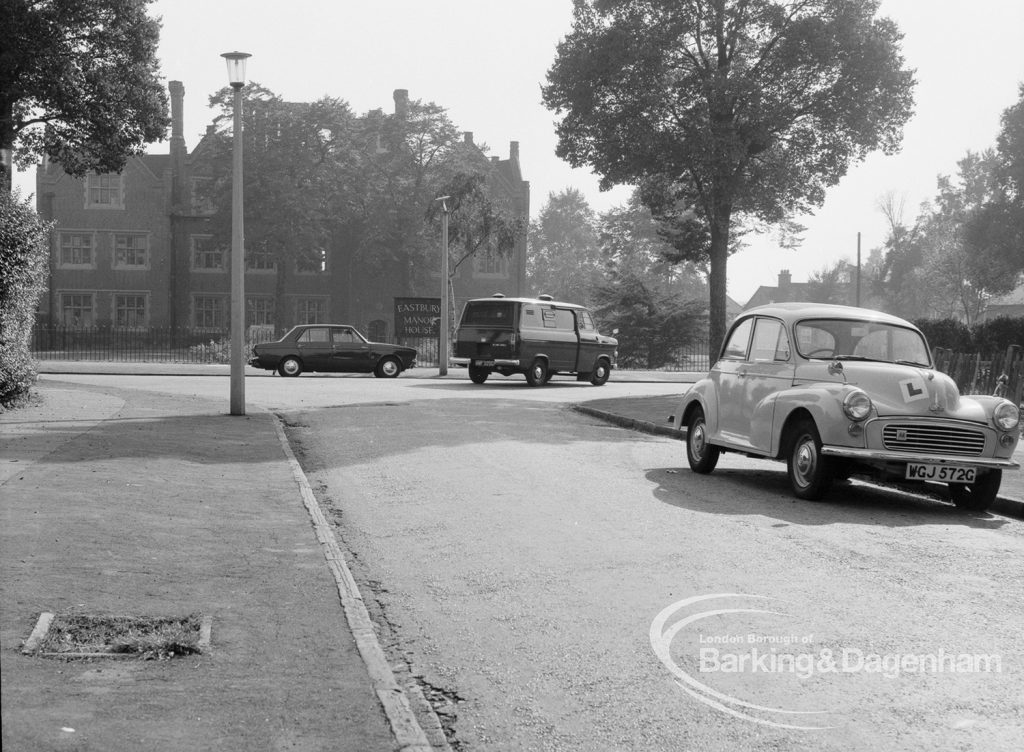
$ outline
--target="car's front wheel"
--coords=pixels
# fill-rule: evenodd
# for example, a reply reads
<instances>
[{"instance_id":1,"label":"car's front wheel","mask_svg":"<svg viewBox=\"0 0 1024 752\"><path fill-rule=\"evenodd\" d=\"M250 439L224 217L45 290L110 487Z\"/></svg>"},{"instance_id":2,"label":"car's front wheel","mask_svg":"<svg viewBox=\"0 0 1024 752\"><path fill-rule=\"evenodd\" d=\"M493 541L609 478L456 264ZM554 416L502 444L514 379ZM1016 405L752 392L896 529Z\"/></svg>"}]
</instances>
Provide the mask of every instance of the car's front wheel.
<instances>
[{"instance_id":1,"label":"car's front wheel","mask_svg":"<svg viewBox=\"0 0 1024 752\"><path fill-rule=\"evenodd\" d=\"M821 454L821 442L819 434L813 421L805 420L796 425L787 459L787 474L794 494L801 499L814 500L821 499L833 481L830 460Z\"/></svg>"},{"instance_id":2,"label":"car's front wheel","mask_svg":"<svg viewBox=\"0 0 1024 752\"><path fill-rule=\"evenodd\" d=\"M708 441L706 421L703 411L699 408L694 410L689 420L686 442L687 460L692 471L702 474L707 474L712 472L716 466L721 452L718 447L711 445Z\"/></svg>"},{"instance_id":3,"label":"car's front wheel","mask_svg":"<svg viewBox=\"0 0 1024 752\"><path fill-rule=\"evenodd\" d=\"M398 376L402 369L400 361L396 357L389 356L381 359L375 368L374 375L379 378L394 378Z\"/></svg>"},{"instance_id":4,"label":"car's front wheel","mask_svg":"<svg viewBox=\"0 0 1024 752\"><path fill-rule=\"evenodd\" d=\"M594 369L590 375L590 383L595 386L602 386L608 381L610 374L610 368L608 362L602 359L597 362Z\"/></svg>"},{"instance_id":5,"label":"car's front wheel","mask_svg":"<svg viewBox=\"0 0 1024 752\"><path fill-rule=\"evenodd\" d=\"M303 369L301 362L295 356L287 356L281 360L278 366L278 372L281 376L288 377L297 377L302 373Z\"/></svg>"},{"instance_id":6,"label":"car's front wheel","mask_svg":"<svg viewBox=\"0 0 1024 752\"><path fill-rule=\"evenodd\" d=\"M955 505L962 510L974 512L985 512L996 498L1001 484L1001 470L994 470L979 475L973 484L949 484L950 495Z\"/></svg>"}]
</instances>

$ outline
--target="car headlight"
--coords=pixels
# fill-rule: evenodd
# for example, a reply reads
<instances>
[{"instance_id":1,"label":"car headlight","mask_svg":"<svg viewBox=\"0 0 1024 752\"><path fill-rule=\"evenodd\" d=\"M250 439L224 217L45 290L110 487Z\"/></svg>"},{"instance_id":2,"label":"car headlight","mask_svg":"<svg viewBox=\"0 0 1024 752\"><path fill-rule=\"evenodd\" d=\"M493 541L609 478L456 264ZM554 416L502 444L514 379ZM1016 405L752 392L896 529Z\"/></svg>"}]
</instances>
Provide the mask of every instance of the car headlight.
<instances>
[{"instance_id":1,"label":"car headlight","mask_svg":"<svg viewBox=\"0 0 1024 752\"><path fill-rule=\"evenodd\" d=\"M993 420L996 426L1005 431L1010 431L1016 428L1020 422L1020 411L1015 405L1008 401L1004 401L997 405L993 413Z\"/></svg>"},{"instance_id":2,"label":"car headlight","mask_svg":"<svg viewBox=\"0 0 1024 752\"><path fill-rule=\"evenodd\" d=\"M863 391L858 389L847 394L843 401L842 408L847 417L854 421L864 421L870 414L873 406L870 397Z\"/></svg>"}]
</instances>

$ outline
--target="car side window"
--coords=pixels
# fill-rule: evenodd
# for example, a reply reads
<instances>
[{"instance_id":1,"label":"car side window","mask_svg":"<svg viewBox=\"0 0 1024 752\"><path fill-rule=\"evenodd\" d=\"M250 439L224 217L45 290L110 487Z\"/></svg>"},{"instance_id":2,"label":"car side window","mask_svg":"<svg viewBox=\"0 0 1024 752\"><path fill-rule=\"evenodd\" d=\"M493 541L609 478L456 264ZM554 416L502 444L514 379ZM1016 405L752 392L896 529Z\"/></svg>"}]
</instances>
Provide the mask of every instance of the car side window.
<instances>
[{"instance_id":1,"label":"car side window","mask_svg":"<svg viewBox=\"0 0 1024 752\"><path fill-rule=\"evenodd\" d=\"M326 328L312 328L306 330L299 338L298 342L305 343L315 343L330 342L330 331Z\"/></svg>"},{"instance_id":2,"label":"car side window","mask_svg":"<svg viewBox=\"0 0 1024 752\"><path fill-rule=\"evenodd\" d=\"M745 359L747 353L751 330L753 325L753 319L747 319L743 321L732 330L722 354L722 357L726 359Z\"/></svg>"},{"instance_id":3,"label":"car side window","mask_svg":"<svg viewBox=\"0 0 1024 752\"><path fill-rule=\"evenodd\" d=\"M592 317L588 311L581 310L577 312L578 327L581 332L595 332L596 330Z\"/></svg>"},{"instance_id":4,"label":"car side window","mask_svg":"<svg viewBox=\"0 0 1024 752\"><path fill-rule=\"evenodd\" d=\"M759 318L755 324L751 351L750 360L766 362L788 361L790 356L789 339L781 322L775 319Z\"/></svg>"},{"instance_id":5,"label":"car side window","mask_svg":"<svg viewBox=\"0 0 1024 752\"><path fill-rule=\"evenodd\" d=\"M343 329L335 330L333 334L333 341L336 343L350 343L355 341L355 337L351 330Z\"/></svg>"}]
</instances>

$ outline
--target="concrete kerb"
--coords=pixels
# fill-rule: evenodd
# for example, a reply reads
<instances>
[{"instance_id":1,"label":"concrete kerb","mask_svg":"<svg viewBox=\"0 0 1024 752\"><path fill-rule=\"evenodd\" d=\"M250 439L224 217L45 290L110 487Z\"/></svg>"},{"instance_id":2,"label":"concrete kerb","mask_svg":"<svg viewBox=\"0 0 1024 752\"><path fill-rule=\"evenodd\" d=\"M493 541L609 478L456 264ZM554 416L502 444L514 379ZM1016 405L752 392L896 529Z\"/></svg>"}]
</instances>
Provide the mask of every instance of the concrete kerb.
<instances>
[{"instance_id":1,"label":"concrete kerb","mask_svg":"<svg viewBox=\"0 0 1024 752\"><path fill-rule=\"evenodd\" d=\"M281 419L272 413L275 429L314 528L315 534L334 578L345 616L370 677L374 690L382 705L400 750L408 752L433 752L438 749L450 751L439 720L421 692L415 694L417 708L414 713L405 689L398 683L378 639L358 586L347 565L344 555L301 467L288 441ZM433 731L429 740L417 716L425 717L427 726Z\"/></svg>"},{"instance_id":2,"label":"concrete kerb","mask_svg":"<svg viewBox=\"0 0 1024 752\"><path fill-rule=\"evenodd\" d=\"M625 428L655 435L660 435L679 440L684 439L684 434L671 426L655 424L649 421L629 417L591 407L584 404L573 405L573 409L581 413L586 414ZM1024 520L1024 501L999 495L988 510L996 513Z\"/></svg>"}]
</instances>

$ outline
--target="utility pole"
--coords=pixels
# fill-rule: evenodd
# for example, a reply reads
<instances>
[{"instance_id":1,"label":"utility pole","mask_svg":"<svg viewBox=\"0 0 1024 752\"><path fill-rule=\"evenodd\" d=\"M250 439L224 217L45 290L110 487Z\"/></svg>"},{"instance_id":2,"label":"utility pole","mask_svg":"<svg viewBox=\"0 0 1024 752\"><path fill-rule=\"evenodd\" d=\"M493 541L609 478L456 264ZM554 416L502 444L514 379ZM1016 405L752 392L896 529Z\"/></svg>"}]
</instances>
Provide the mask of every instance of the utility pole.
<instances>
[{"instance_id":1,"label":"utility pole","mask_svg":"<svg viewBox=\"0 0 1024 752\"><path fill-rule=\"evenodd\" d=\"M439 363L439 376L447 376L449 341L448 340L449 327L448 302L449 263L448 244L448 232L449 212L447 201L451 196L444 196L434 199L442 203L442 219L441 280L441 309L440 314L438 359Z\"/></svg>"},{"instance_id":2,"label":"utility pole","mask_svg":"<svg viewBox=\"0 0 1024 752\"><path fill-rule=\"evenodd\" d=\"M857 232L857 259L856 282L856 306L860 308L861 302L861 233Z\"/></svg>"}]
</instances>

